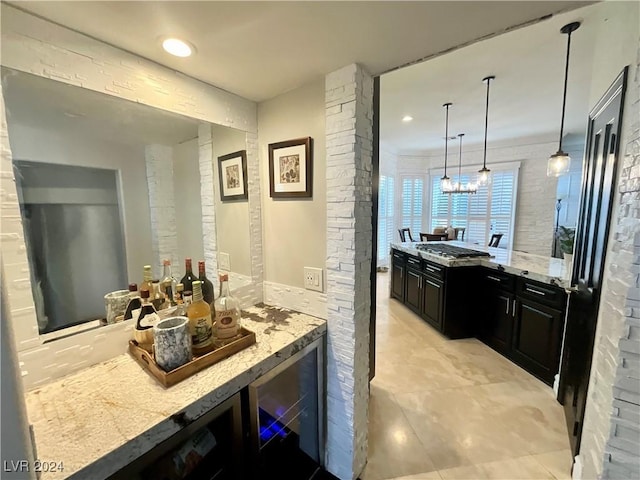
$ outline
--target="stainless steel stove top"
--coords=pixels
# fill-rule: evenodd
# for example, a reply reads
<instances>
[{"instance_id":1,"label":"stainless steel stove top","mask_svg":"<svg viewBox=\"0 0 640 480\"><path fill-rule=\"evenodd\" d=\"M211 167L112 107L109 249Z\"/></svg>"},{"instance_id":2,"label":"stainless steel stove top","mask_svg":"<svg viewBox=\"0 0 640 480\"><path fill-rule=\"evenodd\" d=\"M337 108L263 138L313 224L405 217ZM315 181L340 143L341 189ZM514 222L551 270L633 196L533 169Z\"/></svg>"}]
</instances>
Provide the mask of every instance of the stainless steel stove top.
<instances>
[{"instance_id":1,"label":"stainless steel stove top","mask_svg":"<svg viewBox=\"0 0 640 480\"><path fill-rule=\"evenodd\" d=\"M486 252L449 245L445 243L434 242L432 243L425 243L416 245L417 249L428 253L446 258L463 258L486 257L492 256Z\"/></svg>"}]
</instances>

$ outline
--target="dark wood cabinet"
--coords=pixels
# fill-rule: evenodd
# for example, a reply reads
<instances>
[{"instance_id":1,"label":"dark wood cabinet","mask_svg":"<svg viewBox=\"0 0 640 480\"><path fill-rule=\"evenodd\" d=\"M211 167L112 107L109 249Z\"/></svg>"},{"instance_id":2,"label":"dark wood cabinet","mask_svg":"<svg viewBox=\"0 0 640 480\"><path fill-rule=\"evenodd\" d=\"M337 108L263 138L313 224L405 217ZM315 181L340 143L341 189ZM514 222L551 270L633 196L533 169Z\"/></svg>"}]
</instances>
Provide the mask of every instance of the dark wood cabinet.
<instances>
[{"instance_id":1,"label":"dark wood cabinet","mask_svg":"<svg viewBox=\"0 0 640 480\"><path fill-rule=\"evenodd\" d=\"M488 345L500 353L508 355L511 351L514 320L515 294L502 290L490 291L486 298L486 308L481 331L481 339Z\"/></svg>"},{"instance_id":2,"label":"dark wood cabinet","mask_svg":"<svg viewBox=\"0 0 640 480\"><path fill-rule=\"evenodd\" d=\"M406 268L406 275L405 298L405 304L415 312L419 314L421 313L422 303L422 273L418 270L411 268Z\"/></svg>"},{"instance_id":3,"label":"dark wood cabinet","mask_svg":"<svg viewBox=\"0 0 640 480\"><path fill-rule=\"evenodd\" d=\"M399 252L392 251L391 281L391 296L404 303L404 295L405 289L404 280L406 265L405 255Z\"/></svg>"},{"instance_id":4,"label":"dark wood cabinet","mask_svg":"<svg viewBox=\"0 0 640 480\"><path fill-rule=\"evenodd\" d=\"M439 330L442 332L444 283L426 275L423 275L422 279L423 285L423 291L421 311L422 317Z\"/></svg>"},{"instance_id":5,"label":"dark wood cabinet","mask_svg":"<svg viewBox=\"0 0 640 480\"><path fill-rule=\"evenodd\" d=\"M560 353L560 346L562 326L564 317L564 312L527 298L518 297L516 304L515 319L511 357L518 364L547 383L552 384L555 376L558 372Z\"/></svg>"}]
</instances>

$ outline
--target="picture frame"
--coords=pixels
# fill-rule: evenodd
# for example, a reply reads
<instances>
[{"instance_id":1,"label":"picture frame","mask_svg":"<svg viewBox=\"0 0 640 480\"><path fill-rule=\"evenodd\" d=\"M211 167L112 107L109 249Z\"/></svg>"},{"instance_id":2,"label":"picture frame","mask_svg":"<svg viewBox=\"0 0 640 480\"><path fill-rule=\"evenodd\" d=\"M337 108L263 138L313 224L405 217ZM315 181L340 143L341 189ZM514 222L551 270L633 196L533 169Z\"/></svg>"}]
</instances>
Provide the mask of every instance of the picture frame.
<instances>
[{"instance_id":1,"label":"picture frame","mask_svg":"<svg viewBox=\"0 0 640 480\"><path fill-rule=\"evenodd\" d=\"M274 198L281 198L312 197L313 173L313 140L310 136L302 138L269 144L269 168L270 196Z\"/></svg>"},{"instance_id":2,"label":"picture frame","mask_svg":"<svg viewBox=\"0 0 640 480\"><path fill-rule=\"evenodd\" d=\"M247 159L246 150L242 150L218 157L218 167L221 201L231 201L244 200L248 199L247 176Z\"/></svg>"}]
</instances>

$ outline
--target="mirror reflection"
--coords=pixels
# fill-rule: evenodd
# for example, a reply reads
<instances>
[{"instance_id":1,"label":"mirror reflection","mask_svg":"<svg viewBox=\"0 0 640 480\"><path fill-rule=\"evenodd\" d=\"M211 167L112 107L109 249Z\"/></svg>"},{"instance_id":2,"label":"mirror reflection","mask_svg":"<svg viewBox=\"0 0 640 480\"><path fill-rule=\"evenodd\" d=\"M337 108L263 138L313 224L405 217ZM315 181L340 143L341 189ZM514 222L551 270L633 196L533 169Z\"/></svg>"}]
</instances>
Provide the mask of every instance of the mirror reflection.
<instances>
[{"instance_id":1,"label":"mirror reflection","mask_svg":"<svg viewBox=\"0 0 640 480\"><path fill-rule=\"evenodd\" d=\"M32 286L40 334L67 333L105 323L105 294L126 289L130 283L143 284L143 266L151 264L153 279L162 280L164 259L170 260L173 278L179 280L185 275L185 258L193 259L194 274L198 276L198 261L205 259L201 199L207 192L201 192L200 162L211 156L214 178L211 188L215 206L218 268L229 272L231 289L251 283L248 200L221 201L217 157L246 149L245 132L217 125L212 125L213 153L201 150L198 137L200 121L52 80L3 68L2 76L9 135L31 273ZM207 277L216 284L217 271L207 264Z\"/></svg>"}]
</instances>

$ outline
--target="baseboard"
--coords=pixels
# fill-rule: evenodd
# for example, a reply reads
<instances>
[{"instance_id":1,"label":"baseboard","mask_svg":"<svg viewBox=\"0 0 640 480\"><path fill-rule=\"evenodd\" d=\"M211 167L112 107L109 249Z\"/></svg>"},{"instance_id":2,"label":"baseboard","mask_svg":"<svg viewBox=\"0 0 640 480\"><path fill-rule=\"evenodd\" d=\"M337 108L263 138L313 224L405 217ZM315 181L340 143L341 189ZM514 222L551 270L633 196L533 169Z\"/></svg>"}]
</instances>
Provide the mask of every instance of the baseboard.
<instances>
[{"instance_id":1,"label":"baseboard","mask_svg":"<svg viewBox=\"0 0 640 480\"><path fill-rule=\"evenodd\" d=\"M264 298L264 302L269 305L273 305L283 307L317 317L327 319L327 299L325 293L316 292L297 287L265 281L263 282Z\"/></svg>"}]
</instances>

